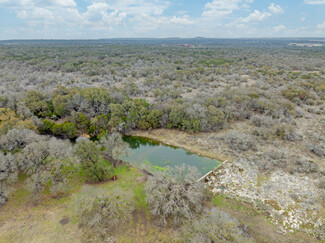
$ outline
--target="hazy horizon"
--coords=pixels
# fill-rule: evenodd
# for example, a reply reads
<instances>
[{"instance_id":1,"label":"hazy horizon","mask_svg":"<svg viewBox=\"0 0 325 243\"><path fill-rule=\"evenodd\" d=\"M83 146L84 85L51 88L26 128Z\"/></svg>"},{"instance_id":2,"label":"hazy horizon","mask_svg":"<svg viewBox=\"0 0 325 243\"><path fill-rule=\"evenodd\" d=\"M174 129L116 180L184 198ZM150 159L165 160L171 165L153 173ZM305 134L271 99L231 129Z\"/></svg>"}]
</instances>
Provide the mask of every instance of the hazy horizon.
<instances>
[{"instance_id":1,"label":"hazy horizon","mask_svg":"<svg viewBox=\"0 0 325 243\"><path fill-rule=\"evenodd\" d=\"M229 38L223 37L169 37L111 37L105 38L107 37L97 38L37 38L23 39L25 38L18 39L20 38L14 39L0 39L0 41L55 41L90 41L111 40L166 40L170 39L171 40L175 39L186 40L202 39L213 40L264 40L262 39L269 40L296 40L294 39L303 40L324 40L325 42L325 37L301 37L297 36L295 37L227 37Z\"/></svg>"}]
</instances>

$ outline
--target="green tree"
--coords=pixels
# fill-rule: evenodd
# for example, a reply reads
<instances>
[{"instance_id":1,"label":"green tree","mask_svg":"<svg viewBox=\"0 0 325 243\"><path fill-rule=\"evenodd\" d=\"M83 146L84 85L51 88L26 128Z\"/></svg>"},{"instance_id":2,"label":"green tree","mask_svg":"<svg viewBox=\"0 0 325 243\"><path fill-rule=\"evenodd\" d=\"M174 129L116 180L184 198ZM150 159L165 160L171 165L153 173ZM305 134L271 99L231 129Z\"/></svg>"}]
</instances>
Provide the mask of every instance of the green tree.
<instances>
[{"instance_id":1,"label":"green tree","mask_svg":"<svg viewBox=\"0 0 325 243\"><path fill-rule=\"evenodd\" d=\"M46 99L46 96L41 93L38 91L29 91L28 93L27 91L26 97L24 100L26 105L30 110L31 112L40 117L46 117L51 115L51 111L49 105L49 104Z\"/></svg>"},{"instance_id":2,"label":"green tree","mask_svg":"<svg viewBox=\"0 0 325 243\"><path fill-rule=\"evenodd\" d=\"M74 123L68 122L64 122L62 125L62 133L63 137L71 139L76 137L77 135L77 127Z\"/></svg>"},{"instance_id":3,"label":"green tree","mask_svg":"<svg viewBox=\"0 0 325 243\"><path fill-rule=\"evenodd\" d=\"M112 166L106 161L101 157L101 146L94 142L86 140L82 140L77 144L76 155L80 158L81 162L81 168L89 181L95 182L102 181L107 179L111 176L112 170Z\"/></svg>"},{"instance_id":4,"label":"green tree","mask_svg":"<svg viewBox=\"0 0 325 243\"><path fill-rule=\"evenodd\" d=\"M152 109L148 115L147 117L147 121L150 123L151 127L152 128L154 129L160 127L161 125L160 126L160 121L162 117L163 113L163 111L155 109Z\"/></svg>"}]
</instances>

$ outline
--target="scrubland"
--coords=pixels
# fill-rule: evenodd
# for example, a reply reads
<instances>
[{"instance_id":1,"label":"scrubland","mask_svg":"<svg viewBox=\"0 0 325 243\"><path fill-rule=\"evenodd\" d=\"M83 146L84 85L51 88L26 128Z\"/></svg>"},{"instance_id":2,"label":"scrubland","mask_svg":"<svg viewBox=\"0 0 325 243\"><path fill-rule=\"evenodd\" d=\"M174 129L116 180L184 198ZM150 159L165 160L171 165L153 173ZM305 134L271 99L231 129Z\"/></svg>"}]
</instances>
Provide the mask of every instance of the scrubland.
<instances>
[{"instance_id":1,"label":"scrubland","mask_svg":"<svg viewBox=\"0 0 325 243\"><path fill-rule=\"evenodd\" d=\"M88 41L0 42L0 206L0 242L25 242L105 241L112 242L224 242L313 242L324 240L325 194L325 47L307 47L289 46L290 40L217 40L181 39L177 40L115 41ZM203 184L195 182L199 176L194 168L183 166L162 172L131 167L118 159L128 148L121 138L122 134L134 134L151 138L209 157L228 161L222 165Z\"/></svg>"}]
</instances>

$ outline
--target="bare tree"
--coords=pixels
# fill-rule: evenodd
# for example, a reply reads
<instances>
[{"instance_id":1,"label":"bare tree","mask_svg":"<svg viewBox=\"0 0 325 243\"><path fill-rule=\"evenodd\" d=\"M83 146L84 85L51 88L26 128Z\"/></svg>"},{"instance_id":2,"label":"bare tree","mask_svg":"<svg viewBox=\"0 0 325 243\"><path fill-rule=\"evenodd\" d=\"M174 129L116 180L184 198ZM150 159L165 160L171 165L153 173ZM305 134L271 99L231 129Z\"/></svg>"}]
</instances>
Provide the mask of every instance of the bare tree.
<instances>
[{"instance_id":1,"label":"bare tree","mask_svg":"<svg viewBox=\"0 0 325 243\"><path fill-rule=\"evenodd\" d=\"M11 154L4 155L1 151L0 153L0 206L4 205L7 201L8 200L7 195L7 187L6 189L7 184L17 179L18 170L16 161L15 157Z\"/></svg>"},{"instance_id":2,"label":"bare tree","mask_svg":"<svg viewBox=\"0 0 325 243\"><path fill-rule=\"evenodd\" d=\"M117 166L120 160L120 156L126 155L128 147L127 143L123 141L121 134L117 133L111 133L113 134L108 134L103 136L100 141L100 143L105 149L102 153L105 159L106 159L112 162L115 168Z\"/></svg>"},{"instance_id":3,"label":"bare tree","mask_svg":"<svg viewBox=\"0 0 325 243\"><path fill-rule=\"evenodd\" d=\"M182 223L186 220L194 219L195 214L201 211L204 200L204 188L202 183L196 182L200 175L197 169L193 167L183 165L179 167L170 168L165 172L157 172L151 177L147 181L145 189L147 197L147 201L150 207L151 212L154 216L158 217L160 225L166 225L171 221L174 225L178 225Z\"/></svg>"},{"instance_id":4,"label":"bare tree","mask_svg":"<svg viewBox=\"0 0 325 243\"><path fill-rule=\"evenodd\" d=\"M59 140L55 138L51 138L50 140L40 141L33 142L26 146L18 155L18 163L19 169L31 175L30 180L30 184L36 197L40 194L44 187L45 183L51 180L52 184L64 182L64 177L65 175L62 170L66 163L70 162L69 159L72 159L72 149L71 145L69 141L65 141Z\"/></svg>"}]
</instances>

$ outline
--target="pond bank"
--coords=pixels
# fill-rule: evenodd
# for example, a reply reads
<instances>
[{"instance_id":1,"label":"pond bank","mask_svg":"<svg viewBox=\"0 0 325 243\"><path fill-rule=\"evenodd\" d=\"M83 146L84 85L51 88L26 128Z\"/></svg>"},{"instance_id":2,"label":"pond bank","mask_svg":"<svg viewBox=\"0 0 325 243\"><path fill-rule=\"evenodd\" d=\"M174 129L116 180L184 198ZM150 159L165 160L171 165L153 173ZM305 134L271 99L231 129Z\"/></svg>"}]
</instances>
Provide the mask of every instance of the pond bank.
<instances>
[{"instance_id":1,"label":"pond bank","mask_svg":"<svg viewBox=\"0 0 325 243\"><path fill-rule=\"evenodd\" d=\"M230 157L215 151L206 144L203 138L209 134L205 133L195 133L191 134L181 131L174 130L170 129L156 129L151 131L135 130L126 135L143 137L152 139L167 145L178 147L195 154L220 161L228 160L232 160Z\"/></svg>"}]
</instances>

